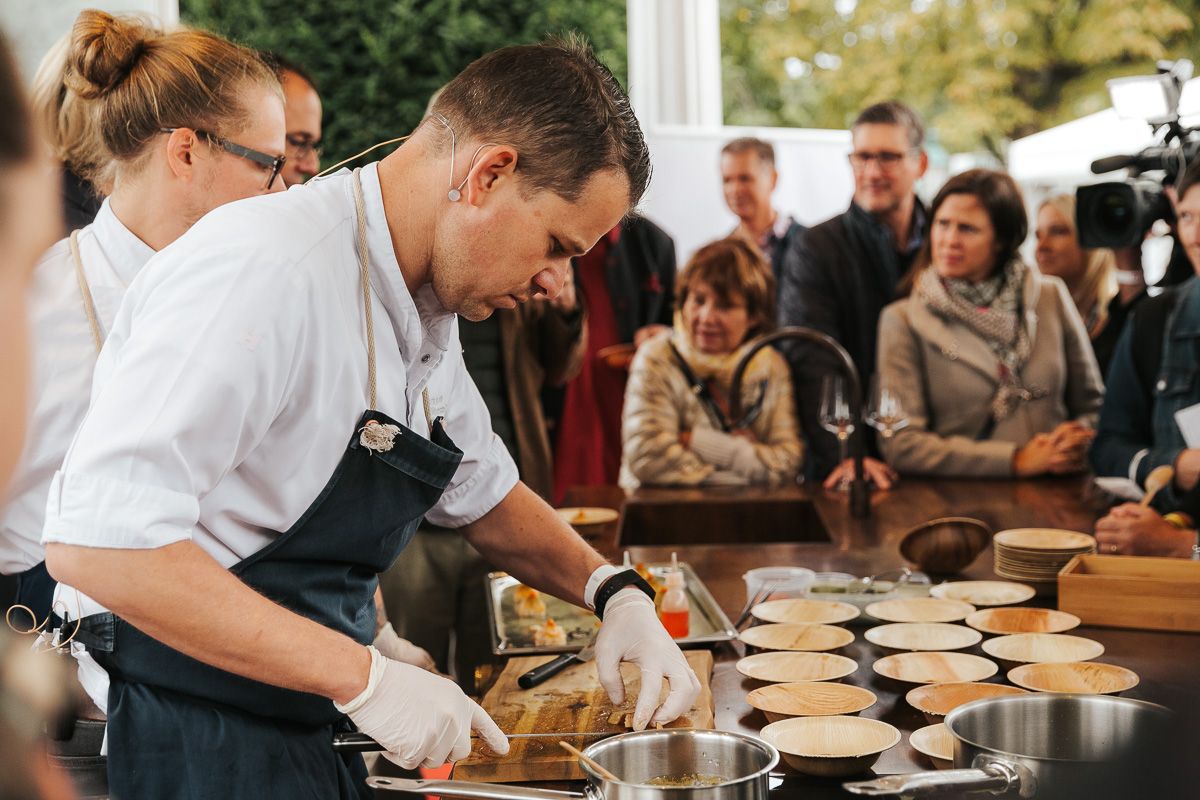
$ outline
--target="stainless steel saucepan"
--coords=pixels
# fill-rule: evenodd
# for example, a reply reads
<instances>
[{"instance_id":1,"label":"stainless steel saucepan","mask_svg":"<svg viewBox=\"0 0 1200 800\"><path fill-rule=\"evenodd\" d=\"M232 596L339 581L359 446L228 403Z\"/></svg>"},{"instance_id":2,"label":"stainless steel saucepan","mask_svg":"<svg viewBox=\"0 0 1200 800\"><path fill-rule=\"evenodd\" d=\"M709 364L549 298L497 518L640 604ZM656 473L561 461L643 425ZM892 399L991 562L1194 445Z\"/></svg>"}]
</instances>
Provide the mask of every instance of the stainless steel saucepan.
<instances>
[{"instance_id":1,"label":"stainless steel saucepan","mask_svg":"<svg viewBox=\"0 0 1200 800\"><path fill-rule=\"evenodd\" d=\"M956 796L978 792L1039 800L1078 800L1121 796L1139 781L1168 743L1173 718L1168 710L1154 703L1110 696L1059 694L1029 694L977 700L954 709L945 720L954 741L954 770L890 776L870 781L843 784L854 795L893 795L917 798L948 794Z\"/></svg>"},{"instance_id":2,"label":"stainless steel saucepan","mask_svg":"<svg viewBox=\"0 0 1200 800\"><path fill-rule=\"evenodd\" d=\"M376 789L432 794L444 797L478 798L482 800L768 800L768 773L778 763L779 755L773 746L757 738L735 733L704 730L676 729L672 730L651 730L622 734L588 746L583 752L618 777L619 781L606 780L584 763L580 763L589 781L583 792L562 792L505 785L448 780L408 780L380 777L368 778L368 785ZM699 782L721 780L711 785L687 785L693 777Z\"/></svg>"}]
</instances>

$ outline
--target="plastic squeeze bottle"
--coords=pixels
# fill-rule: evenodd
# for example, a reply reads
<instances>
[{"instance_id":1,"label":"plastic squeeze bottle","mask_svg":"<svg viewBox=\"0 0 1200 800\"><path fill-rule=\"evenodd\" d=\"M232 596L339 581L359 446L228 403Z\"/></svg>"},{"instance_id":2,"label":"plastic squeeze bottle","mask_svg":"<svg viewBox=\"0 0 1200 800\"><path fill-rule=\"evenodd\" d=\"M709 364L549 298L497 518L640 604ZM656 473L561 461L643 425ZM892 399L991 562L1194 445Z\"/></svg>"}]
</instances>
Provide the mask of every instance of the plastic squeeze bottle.
<instances>
[{"instance_id":1,"label":"plastic squeeze bottle","mask_svg":"<svg viewBox=\"0 0 1200 800\"><path fill-rule=\"evenodd\" d=\"M672 553L672 569L666 576L666 589L661 606L660 618L667 632L675 639L684 638L689 635L689 602L685 587L684 577L678 566L676 554Z\"/></svg>"}]
</instances>

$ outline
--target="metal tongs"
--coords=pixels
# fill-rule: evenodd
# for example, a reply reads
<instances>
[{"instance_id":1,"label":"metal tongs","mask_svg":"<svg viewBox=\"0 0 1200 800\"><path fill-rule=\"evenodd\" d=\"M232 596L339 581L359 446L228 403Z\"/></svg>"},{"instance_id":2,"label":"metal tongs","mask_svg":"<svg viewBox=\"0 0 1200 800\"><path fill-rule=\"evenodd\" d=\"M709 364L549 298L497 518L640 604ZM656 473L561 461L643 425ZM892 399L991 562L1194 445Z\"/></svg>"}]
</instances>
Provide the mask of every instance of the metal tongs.
<instances>
[{"instance_id":1,"label":"metal tongs","mask_svg":"<svg viewBox=\"0 0 1200 800\"><path fill-rule=\"evenodd\" d=\"M898 576L893 585L893 590L910 582L916 574L906 566L896 569L890 570L857 579L847 585L847 594L864 594L870 592L876 581L894 575Z\"/></svg>"},{"instance_id":2,"label":"metal tongs","mask_svg":"<svg viewBox=\"0 0 1200 800\"><path fill-rule=\"evenodd\" d=\"M754 596L749 598L734 623L734 629L740 631L750 619L754 607L765 600L781 585L786 582L785 580L778 579L764 583Z\"/></svg>"}]
</instances>

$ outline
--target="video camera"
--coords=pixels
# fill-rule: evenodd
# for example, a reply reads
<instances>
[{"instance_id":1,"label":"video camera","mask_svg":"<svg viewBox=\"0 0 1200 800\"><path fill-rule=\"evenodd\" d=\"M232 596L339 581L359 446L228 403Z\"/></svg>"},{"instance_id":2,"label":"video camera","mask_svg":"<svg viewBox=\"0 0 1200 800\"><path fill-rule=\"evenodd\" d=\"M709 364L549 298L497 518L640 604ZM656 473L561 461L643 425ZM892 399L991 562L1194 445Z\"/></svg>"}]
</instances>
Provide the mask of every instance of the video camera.
<instances>
[{"instance_id":1,"label":"video camera","mask_svg":"<svg viewBox=\"0 0 1200 800\"><path fill-rule=\"evenodd\" d=\"M1107 85L1115 111L1122 119L1142 119L1154 129L1159 142L1134 155L1119 155L1098 159L1091 164L1091 172L1101 174L1122 168L1129 169L1130 177L1123 181L1101 183L1078 188L1076 194L1076 223L1080 245L1086 248L1116 248L1139 246L1150 227L1159 219L1174 222L1174 213L1163 188L1177 182L1186 168L1200 153L1200 129L1181 127L1178 107L1184 84L1193 76L1193 63L1187 59L1157 62L1158 74L1108 80ZM1163 173L1161 177L1144 176L1150 172Z\"/></svg>"}]
</instances>

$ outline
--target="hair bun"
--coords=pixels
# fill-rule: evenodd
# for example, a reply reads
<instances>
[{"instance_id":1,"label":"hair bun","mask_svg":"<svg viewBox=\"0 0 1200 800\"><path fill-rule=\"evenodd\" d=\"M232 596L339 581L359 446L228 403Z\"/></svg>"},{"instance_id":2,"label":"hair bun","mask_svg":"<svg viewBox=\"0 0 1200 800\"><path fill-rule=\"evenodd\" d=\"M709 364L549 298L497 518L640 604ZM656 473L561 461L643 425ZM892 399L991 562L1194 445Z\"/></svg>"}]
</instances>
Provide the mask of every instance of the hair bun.
<instances>
[{"instance_id":1,"label":"hair bun","mask_svg":"<svg viewBox=\"0 0 1200 800\"><path fill-rule=\"evenodd\" d=\"M86 99L94 99L112 90L128 77L144 53L149 41L157 32L134 19L117 17L99 10L84 10L78 17L73 27L64 81L70 89Z\"/></svg>"}]
</instances>

